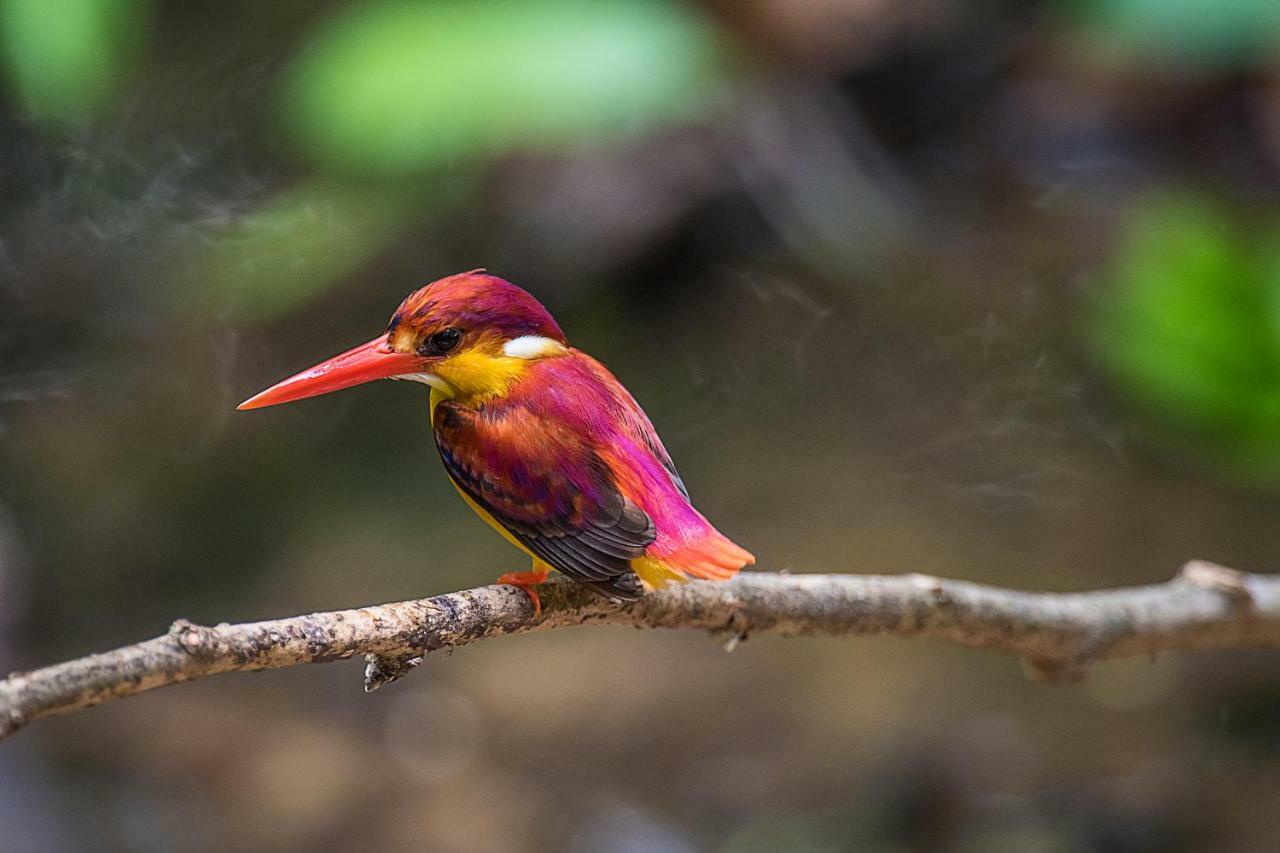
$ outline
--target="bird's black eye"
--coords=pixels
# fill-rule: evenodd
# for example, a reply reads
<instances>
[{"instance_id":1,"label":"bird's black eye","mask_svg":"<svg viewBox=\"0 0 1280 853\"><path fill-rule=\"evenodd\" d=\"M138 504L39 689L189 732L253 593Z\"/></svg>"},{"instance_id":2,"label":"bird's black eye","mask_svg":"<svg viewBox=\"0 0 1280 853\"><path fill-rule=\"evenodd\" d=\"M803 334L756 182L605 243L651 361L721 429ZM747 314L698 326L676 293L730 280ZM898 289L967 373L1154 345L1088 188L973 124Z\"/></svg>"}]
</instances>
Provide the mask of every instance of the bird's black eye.
<instances>
[{"instance_id":1,"label":"bird's black eye","mask_svg":"<svg viewBox=\"0 0 1280 853\"><path fill-rule=\"evenodd\" d=\"M419 346L419 353L425 356L444 354L455 348L461 340L463 335L462 330L455 328L448 328L431 335Z\"/></svg>"}]
</instances>

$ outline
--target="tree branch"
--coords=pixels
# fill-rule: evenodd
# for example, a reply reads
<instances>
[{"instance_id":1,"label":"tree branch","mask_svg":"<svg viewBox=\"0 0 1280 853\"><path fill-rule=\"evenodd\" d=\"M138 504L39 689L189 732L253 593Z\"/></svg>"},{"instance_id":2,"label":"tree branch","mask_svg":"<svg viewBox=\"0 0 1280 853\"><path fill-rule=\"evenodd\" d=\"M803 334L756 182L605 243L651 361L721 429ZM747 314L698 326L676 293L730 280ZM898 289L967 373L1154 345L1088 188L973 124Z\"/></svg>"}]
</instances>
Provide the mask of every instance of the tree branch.
<instances>
[{"instance_id":1,"label":"tree branch","mask_svg":"<svg viewBox=\"0 0 1280 853\"><path fill-rule=\"evenodd\" d=\"M646 628L689 628L713 632L730 646L752 635L803 636L893 635L926 637L1021 656L1033 676L1049 680L1077 680L1092 661L1177 650L1280 645L1280 576L1253 575L1198 561L1187 564L1177 578L1165 584L1080 593L1031 593L918 575L890 576L744 574L727 583L695 582L662 590L631 603L606 602L567 580L555 579L540 588L545 612L537 619L525 594L510 586L489 586L418 600L251 623L202 627L179 619L164 636L27 673L16 673L0 682L0 739L34 720L164 686L228 671L267 669L367 656L366 691L400 677L429 651L466 644L492 636L551 630L586 624L615 624Z\"/></svg>"}]
</instances>

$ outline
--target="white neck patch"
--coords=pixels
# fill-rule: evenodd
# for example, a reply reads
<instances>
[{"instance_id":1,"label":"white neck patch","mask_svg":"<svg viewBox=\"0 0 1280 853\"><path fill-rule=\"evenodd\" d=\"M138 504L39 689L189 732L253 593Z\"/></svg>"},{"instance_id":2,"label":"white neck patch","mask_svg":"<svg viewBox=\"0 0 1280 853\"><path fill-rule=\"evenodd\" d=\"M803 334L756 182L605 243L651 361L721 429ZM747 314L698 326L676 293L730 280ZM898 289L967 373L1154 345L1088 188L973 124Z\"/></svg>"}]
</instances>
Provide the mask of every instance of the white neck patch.
<instances>
[{"instance_id":1,"label":"white neck patch","mask_svg":"<svg viewBox=\"0 0 1280 853\"><path fill-rule=\"evenodd\" d=\"M418 373L404 374L389 377L395 380L402 380L413 381L423 383L443 392L449 393L453 390L446 381L437 375L423 372Z\"/></svg>"},{"instance_id":2,"label":"white neck patch","mask_svg":"<svg viewBox=\"0 0 1280 853\"><path fill-rule=\"evenodd\" d=\"M564 345L553 339L541 336L527 335L508 340L503 347L503 352L506 357L525 359L531 359L564 351Z\"/></svg>"}]
</instances>

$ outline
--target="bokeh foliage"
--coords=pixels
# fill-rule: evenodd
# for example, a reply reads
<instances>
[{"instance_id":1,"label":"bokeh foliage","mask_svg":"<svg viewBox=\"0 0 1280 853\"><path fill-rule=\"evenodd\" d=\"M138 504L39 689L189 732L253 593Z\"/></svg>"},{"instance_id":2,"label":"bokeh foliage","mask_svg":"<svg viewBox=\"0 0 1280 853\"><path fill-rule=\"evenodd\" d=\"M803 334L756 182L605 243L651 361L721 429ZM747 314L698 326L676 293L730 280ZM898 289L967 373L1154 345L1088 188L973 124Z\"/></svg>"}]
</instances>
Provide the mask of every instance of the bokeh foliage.
<instances>
[{"instance_id":1,"label":"bokeh foliage","mask_svg":"<svg viewBox=\"0 0 1280 853\"><path fill-rule=\"evenodd\" d=\"M663 122L701 115L715 89L722 60L717 33L687 7L673 2L558 0L531 3L496 0L448 0L432 3L385 0L345 8L319 28L287 80L282 111L296 144L325 167L359 172L411 172L489 157L514 150L551 149L621 140Z\"/></svg>"},{"instance_id":2,"label":"bokeh foliage","mask_svg":"<svg viewBox=\"0 0 1280 853\"><path fill-rule=\"evenodd\" d=\"M1183 452L1198 447L1201 455L1244 481L1268 486L1280 482L1280 251L1280 221L1265 216L1250 222L1206 196L1186 192L1154 196L1135 206L1106 287L1102 288L1090 335L1101 360L1125 396L1141 409L1156 440L1177 442Z\"/></svg>"},{"instance_id":3,"label":"bokeh foliage","mask_svg":"<svg viewBox=\"0 0 1280 853\"><path fill-rule=\"evenodd\" d=\"M145 43L150 8L147 0L1 0L0 5L0 38L11 84L31 117L52 126L75 127L90 119L95 111L111 101Z\"/></svg>"},{"instance_id":4,"label":"bokeh foliage","mask_svg":"<svg viewBox=\"0 0 1280 853\"><path fill-rule=\"evenodd\" d=\"M1110 45L1122 55L1138 54L1196 71L1214 67L1241 68L1266 57L1280 36L1280 5L1271 0L1065 0L1066 4L1092 32L1095 38Z\"/></svg>"},{"instance_id":5,"label":"bokeh foliage","mask_svg":"<svg viewBox=\"0 0 1280 853\"><path fill-rule=\"evenodd\" d=\"M470 201L482 165L517 152L552 153L619 142L675 122L706 118L722 85L725 59L719 33L688 7L672 2L557 0L536 3L484 0L429 3L383 0L343 8L317 26L279 82L279 117L293 152L319 170L317 177L264 202L211 250L192 257L188 273L231 300L239 317L265 321L318 295L425 220L440 220Z\"/></svg>"}]
</instances>

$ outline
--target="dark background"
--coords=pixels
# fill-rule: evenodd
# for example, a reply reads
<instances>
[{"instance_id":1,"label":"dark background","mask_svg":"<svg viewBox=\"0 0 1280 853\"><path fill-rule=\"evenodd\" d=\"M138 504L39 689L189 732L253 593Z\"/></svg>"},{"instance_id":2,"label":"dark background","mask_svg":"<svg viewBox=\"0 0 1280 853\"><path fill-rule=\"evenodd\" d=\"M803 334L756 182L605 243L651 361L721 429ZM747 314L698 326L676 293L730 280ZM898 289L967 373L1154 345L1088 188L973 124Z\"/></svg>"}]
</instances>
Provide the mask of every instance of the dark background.
<instances>
[{"instance_id":1,"label":"dark background","mask_svg":"<svg viewBox=\"0 0 1280 853\"><path fill-rule=\"evenodd\" d=\"M758 556L760 571L926 573L1044 591L1164 581L1191 557L1267 572L1280 560L1280 12L1273 0L577 2L307 3L0 0L0 669L25 669L159 634L173 618L240 621L427 595L483 583L526 562L473 517L444 479L427 431L425 389L386 382L265 412L235 413L235 404L267 384L374 335L406 292L445 274L484 265L544 299L575 343L608 363L648 409L704 513ZM1201 654L1101 665L1078 687L1031 683L1010 658L921 642L752 639L729 655L700 634L596 628L499 640L436 656L408 680L366 697L357 663L215 678L35 725L0 747L0 848L9 853L93 850L1128 851L1280 849L1280 656L1261 652Z\"/></svg>"}]
</instances>

